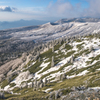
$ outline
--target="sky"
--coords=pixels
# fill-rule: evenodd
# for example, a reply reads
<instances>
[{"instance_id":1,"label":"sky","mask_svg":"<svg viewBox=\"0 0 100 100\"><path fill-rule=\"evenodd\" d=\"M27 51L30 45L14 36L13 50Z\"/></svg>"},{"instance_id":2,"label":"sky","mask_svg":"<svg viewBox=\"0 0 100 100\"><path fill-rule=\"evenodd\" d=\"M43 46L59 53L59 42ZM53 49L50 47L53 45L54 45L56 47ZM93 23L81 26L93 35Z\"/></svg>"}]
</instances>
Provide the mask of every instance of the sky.
<instances>
[{"instance_id":1,"label":"sky","mask_svg":"<svg viewBox=\"0 0 100 100\"><path fill-rule=\"evenodd\" d=\"M0 21L15 21L23 19L24 20L33 20L31 19L39 20L50 21L54 21L65 18L69 18L86 17L94 17L99 18L100 16L100 0L0 0Z\"/></svg>"}]
</instances>

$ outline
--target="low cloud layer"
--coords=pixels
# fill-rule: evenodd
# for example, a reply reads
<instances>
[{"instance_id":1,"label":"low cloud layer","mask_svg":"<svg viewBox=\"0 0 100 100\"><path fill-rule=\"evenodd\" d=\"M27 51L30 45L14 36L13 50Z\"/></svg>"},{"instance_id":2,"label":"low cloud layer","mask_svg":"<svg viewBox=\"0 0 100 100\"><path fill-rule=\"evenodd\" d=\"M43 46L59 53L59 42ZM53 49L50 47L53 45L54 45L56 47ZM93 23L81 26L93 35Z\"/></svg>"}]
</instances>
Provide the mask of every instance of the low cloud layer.
<instances>
[{"instance_id":1,"label":"low cloud layer","mask_svg":"<svg viewBox=\"0 0 100 100\"><path fill-rule=\"evenodd\" d=\"M0 6L0 12L15 12L17 9L13 7L12 8L8 6Z\"/></svg>"}]
</instances>

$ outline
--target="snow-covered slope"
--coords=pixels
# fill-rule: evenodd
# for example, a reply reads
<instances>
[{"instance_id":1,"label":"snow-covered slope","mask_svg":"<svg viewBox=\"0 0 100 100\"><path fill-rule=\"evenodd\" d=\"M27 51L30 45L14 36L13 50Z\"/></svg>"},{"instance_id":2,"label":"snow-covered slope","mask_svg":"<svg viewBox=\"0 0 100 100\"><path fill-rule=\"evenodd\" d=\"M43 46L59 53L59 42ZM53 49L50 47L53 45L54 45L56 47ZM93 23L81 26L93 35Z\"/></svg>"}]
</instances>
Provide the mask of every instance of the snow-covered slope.
<instances>
[{"instance_id":1,"label":"snow-covered slope","mask_svg":"<svg viewBox=\"0 0 100 100\"><path fill-rule=\"evenodd\" d=\"M40 44L44 42L46 42L57 39L63 37L70 36L81 35L85 35L89 34L96 33L100 32L100 19L96 19L88 18L90 19L84 18L86 19L82 18L84 19L64 19L53 23L49 23L51 22L42 25L36 26L31 26L18 28L14 29L4 30L0 31L0 52L2 56L1 57L0 63L1 65L5 63L4 60L4 59L7 60L6 62L12 59L12 54L14 54L14 57L18 58L17 57L20 53L21 52L27 52L33 49L35 45ZM12 53L9 57L9 54L11 51ZM2 53L5 52L3 57ZM16 53L14 52L17 51Z\"/></svg>"},{"instance_id":2,"label":"snow-covered slope","mask_svg":"<svg viewBox=\"0 0 100 100\"><path fill-rule=\"evenodd\" d=\"M39 89L43 88L45 85L45 90L41 90L43 91L47 91L47 92L53 89L54 90L60 89L63 88L65 89L70 86L74 86L74 84L76 84L75 86L78 86L82 84L88 87L93 86L91 87L96 86L94 87L100 86L99 84L100 80L99 76L100 76L100 35L98 34L96 35L90 35L88 36L71 39L70 40L68 39L61 42L61 44L56 44L54 47L54 51L50 50L52 49L47 49L49 50L45 52L40 54L39 56L41 59L42 60L37 59L36 61L32 60L29 61L27 65L28 66L23 67L21 71L16 75L12 78L14 79L10 81L9 77L12 75L8 75L6 79L1 83L1 86L4 87L4 91L9 91L15 95L19 95L22 93L17 91L19 93L14 93L16 88L27 89L24 87L28 87L29 89L33 88L40 91ZM6 80L9 80L9 83L5 85L4 85ZM18 70L18 68L14 70L9 70L13 72L12 73ZM48 89L48 84L53 84L55 85L51 85ZM54 65L53 67L51 66L53 62L51 61L54 61ZM59 88L59 84L63 84L65 85L61 85ZM54 60L52 60L52 55L54 58ZM73 84L69 82L72 82L74 79ZM81 25L83 25L82 23ZM83 81L82 79L83 77ZM38 86L40 87L37 87ZM28 94L28 91L27 92Z\"/></svg>"},{"instance_id":3,"label":"snow-covered slope","mask_svg":"<svg viewBox=\"0 0 100 100\"><path fill-rule=\"evenodd\" d=\"M13 32L9 35L13 37L11 38L17 38L27 40L34 40L39 41L40 39L44 41L46 40L46 41L54 39L61 37L63 37L67 35L69 36L71 35L75 35L79 34L81 35L85 34L96 33L100 32L100 22L87 22L83 23L77 22L68 22L70 23L65 23L61 24L59 23L54 25L50 23L45 24L40 26L39 28L27 31L15 32Z\"/></svg>"},{"instance_id":4,"label":"snow-covered slope","mask_svg":"<svg viewBox=\"0 0 100 100\"><path fill-rule=\"evenodd\" d=\"M5 37L5 38L16 39L25 40L29 40L29 41L31 40L38 41L42 40L40 41L45 41L46 39L46 41L54 39L68 35L73 35L82 34L80 35L87 34L96 33L100 32L100 24L99 19L72 19L74 20L70 19L68 20L61 20L54 23L49 23L51 22L38 26L28 27L18 28L20 29L16 28L18 29L5 30L0 32L0 37L1 39ZM1 34L2 33L4 34Z\"/></svg>"}]
</instances>

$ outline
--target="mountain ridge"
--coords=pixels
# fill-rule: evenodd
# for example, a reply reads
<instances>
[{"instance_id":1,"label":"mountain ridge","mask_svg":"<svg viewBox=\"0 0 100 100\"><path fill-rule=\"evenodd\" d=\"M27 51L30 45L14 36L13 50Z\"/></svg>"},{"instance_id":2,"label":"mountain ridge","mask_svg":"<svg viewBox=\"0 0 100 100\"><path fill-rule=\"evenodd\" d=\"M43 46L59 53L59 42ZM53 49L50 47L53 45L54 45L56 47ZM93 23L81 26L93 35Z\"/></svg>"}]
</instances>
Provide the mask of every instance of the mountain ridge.
<instances>
[{"instance_id":1,"label":"mountain ridge","mask_svg":"<svg viewBox=\"0 0 100 100\"><path fill-rule=\"evenodd\" d=\"M64 18L66 19L61 19L57 21L53 22L55 21L51 22L53 21L49 21L35 20L24 20L22 19L18 21L7 22L9 21L0 22L0 30L6 30L4 29L9 30L13 28L14 29L15 28L16 29L21 27L25 28L23 27L29 27L34 25L35 26L44 24L48 22L49 23L53 25L61 24L65 23L74 22L82 22L80 23L84 22L82 23L87 22L100 22L100 18L70 18L72 19ZM3 28L4 27L6 28Z\"/></svg>"},{"instance_id":2,"label":"mountain ridge","mask_svg":"<svg viewBox=\"0 0 100 100\"><path fill-rule=\"evenodd\" d=\"M81 36L95 33L99 33L100 31L100 24L99 20L98 22L79 22L71 21L73 22L69 22L65 23L67 22L62 23L58 22L51 22L53 23L49 22L41 25L36 26L32 26L16 28L3 30L0 31L0 52L2 60L3 63L4 59L10 59L10 58L12 59L11 55L13 55L11 54L10 53L10 57L11 58L7 57L3 57L6 56L5 54L7 54L7 56L9 56L10 50L13 54L14 53L14 57L16 53L18 57L18 54L22 54L21 53L29 50L30 49L34 48L35 45L50 41L64 37L68 37L77 35L81 35ZM76 20L75 18L74 20ZM2 55L3 53L4 55Z\"/></svg>"}]
</instances>

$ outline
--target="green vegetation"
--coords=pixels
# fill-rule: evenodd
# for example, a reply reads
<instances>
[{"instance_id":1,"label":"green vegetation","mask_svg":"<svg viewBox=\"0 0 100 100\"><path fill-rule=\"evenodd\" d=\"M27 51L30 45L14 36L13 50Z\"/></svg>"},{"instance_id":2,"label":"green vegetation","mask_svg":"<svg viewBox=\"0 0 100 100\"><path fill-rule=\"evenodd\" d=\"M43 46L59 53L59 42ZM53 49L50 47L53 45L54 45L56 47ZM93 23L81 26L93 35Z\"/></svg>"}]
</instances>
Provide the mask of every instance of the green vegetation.
<instances>
[{"instance_id":1,"label":"green vegetation","mask_svg":"<svg viewBox=\"0 0 100 100\"><path fill-rule=\"evenodd\" d=\"M29 66L32 62L33 61L29 61L24 67L24 68L28 68L26 67Z\"/></svg>"},{"instance_id":2,"label":"green vegetation","mask_svg":"<svg viewBox=\"0 0 100 100\"><path fill-rule=\"evenodd\" d=\"M17 84L14 83L10 83L10 87L13 87Z\"/></svg>"},{"instance_id":3,"label":"green vegetation","mask_svg":"<svg viewBox=\"0 0 100 100\"><path fill-rule=\"evenodd\" d=\"M90 66L89 71L91 72L95 72L97 68L98 70L100 67L100 61L99 61L94 64L95 65Z\"/></svg>"},{"instance_id":4,"label":"green vegetation","mask_svg":"<svg viewBox=\"0 0 100 100\"><path fill-rule=\"evenodd\" d=\"M100 59L100 55L98 55L95 57L89 58L92 59L90 63L91 63L96 60L99 60Z\"/></svg>"},{"instance_id":5,"label":"green vegetation","mask_svg":"<svg viewBox=\"0 0 100 100\"><path fill-rule=\"evenodd\" d=\"M89 69L86 67L87 68L82 68L77 70L77 68L75 73L78 74L84 71L85 70Z\"/></svg>"},{"instance_id":6,"label":"green vegetation","mask_svg":"<svg viewBox=\"0 0 100 100\"><path fill-rule=\"evenodd\" d=\"M73 64L70 63L68 64L66 64L58 69L59 70L53 71L51 72L42 76L41 79L45 78L45 77L58 72L63 70L63 68Z\"/></svg>"},{"instance_id":7,"label":"green vegetation","mask_svg":"<svg viewBox=\"0 0 100 100\"><path fill-rule=\"evenodd\" d=\"M67 55L62 54L61 51L59 51L58 55L61 55L59 57L56 57L57 56L57 54L54 53L52 53L52 50L51 49L50 50L40 55L40 57L44 58L43 57L49 58L49 60L46 61L45 63L47 63L47 62L51 62L51 58L52 56L55 56L54 59L55 66L58 62L61 61L61 59L62 57L68 57L71 56L75 51L71 51L67 53ZM43 71L40 72L39 74L42 73L45 71L51 68L51 63L45 69L43 69ZM68 44L65 47L68 50L72 49L72 47L69 45ZM58 50L60 46L59 44L54 47L55 50ZM63 69L65 66L63 66L60 68L60 70ZM51 73L54 73L55 71ZM49 73L48 75L50 75ZM52 54L50 55L50 54ZM60 58L60 59L59 59ZM34 65L35 66L35 65ZM59 70L58 70L59 71ZM57 72L57 71L56 71Z\"/></svg>"},{"instance_id":8,"label":"green vegetation","mask_svg":"<svg viewBox=\"0 0 100 100\"><path fill-rule=\"evenodd\" d=\"M40 74L51 68L51 63L39 73Z\"/></svg>"},{"instance_id":9,"label":"green vegetation","mask_svg":"<svg viewBox=\"0 0 100 100\"><path fill-rule=\"evenodd\" d=\"M82 44L78 44L77 47L80 51L83 47L81 46L85 43L80 43Z\"/></svg>"},{"instance_id":10,"label":"green vegetation","mask_svg":"<svg viewBox=\"0 0 100 100\"><path fill-rule=\"evenodd\" d=\"M51 72L46 74L41 77L41 79L45 78L45 77L57 72L58 71L53 71Z\"/></svg>"},{"instance_id":11,"label":"green vegetation","mask_svg":"<svg viewBox=\"0 0 100 100\"><path fill-rule=\"evenodd\" d=\"M71 92L71 90L69 89L64 89L66 90L62 90L63 95L67 95L66 94Z\"/></svg>"},{"instance_id":12,"label":"green vegetation","mask_svg":"<svg viewBox=\"0 0 100 100\"><path fill-rule=\"evenodd\" d=\"M1 85L2 83L1 88L3 88L9 84L9 83L6 79L1 83Z\"/></svg>"},{"instance_id":13,"label":"green vegetation","mask_svg":"<svg viewBox=\"0 0 100 100\"><path fill-rule=\"evenodd\" d=\"M82 40L78 39L74 41L78 42L82 42Z\"/></svg>"},{"instance_id":14,"label":"green vegetation","mask_svg":"<svg viewBox=\"0 0 100 100\"><path fill-rule=\"evenodd\" d=\"M65 67L72 65L71 63L66 63L65 65L60 67L58 71L59 71L63 70Z\"/></svg>"},{"instance_id":15,"label":"green vegetation","mask_svg":"<svg viewBox=\"0 0 100 100\"><path fill-rule=\"evenodd\" d=\"M80 52L79 52L73 56L75 57L73 58L77 58L78 56L82 56L83 52L85 55L90 53L89 49L85 49L87 50L84 50Z\"/></svg>"},{"instance_id":16,"label":"green vegetation","mask_svg":"<svg viewBox=\"0 0 100 100\"><path fill-rule=\"evenodd\" d=\"M87 85L87 86L90 86L91 83L91 87L94 86L95 83L97 83L95 86L100 86L99 82L100 82L100 80L98 80L93 83L92 82L95 79L88 80L91 76L96 77L96 75L97 73L91 74L91 73L84 76L79 76L71 79L67 79L60 83L55 84L53 87L50 88L53 88L53 90L63 89L63 88L69 88L70 87L70 88L74 86ZM84 82L87 80L88 80L88 82L90 82L89 84L85 84ZM98 76L100 76L100 71L98 72ZM91 81L91 82L90 81ZM97 82L98 82L98 83Z\"/></svg>"},{"instance_id":17,"label":"green vegetation","mask_svg":"<svg viewBox=\"0 0 100 100\"><path fill-rule=\"evenodd\" d=\"M47 93L40 92L43 90L50 88L52 88L52 89L48 91L50 92L51 91L60 89L64 89L64 90L62 90L63 95L65 95L70 92L70 88L74 86L78 86L86 84L84 85L91 87L96 86L100 86L99 82L100 82L99 78L100 74L100 70L99 72L96 72L91 74L91 73L84 76L81 76L70 79L67 79L62 82L58 83L57 82L53 82L48 84L44 87L41 89L41 91L34 91L31 89L23 88L25 89L20 90L19 88L15 88L14 91L14 93L18 92L16 93L21 93L21 95L17 96L12 95L10 98L14 98L14 100L16 100L20 98L24 98L26 100L27 99L28 100L32 99L37 98L37 100L40 100L41 97L44 97L48 95ZM83 83L87 80L88 80L88 84ZM6 94L6 97L8 97L8 94ZM98 75L98 76L95 75L99 74ZM63 88L67 88L65 89ZM45 100L44 98L43 100ZM97 79L99 80L96 80Z\"/></svg>"},{"instance_id":18,"label":"green vegetation","mask_svg":"<svg viewBox=\"0 0 100 100\"><path fill-rule=\"evenodd\" d=\"M88 35L90 36L86 36L86 38L91 39L95 38L94 37L93 35Z\"/></svg>"},{"instance_id":19,"label":"green vegetation","mask_svg":"<svg viewBox=\"0 0 100 100\"><path fill-rule=\"evenodd\" d=\"M66 72L66 75L73 75L75 71L74 69L76 68L71 69L69 72Z\"/></svg>"},{"instance_id":20,"label":"green vegetation","mask_svg":"<svg viewBox=\"0 0 100 100\"><path fill-rule=\"evenodd\" d=\"M13 89L14 94L15 93L16 93L20 92L20 88L16 87Z\"/></svg>"},{"instance_id":21,"label":"green vegetation","mask_svg":"<svg viewBox=\"0 0 100 100\"><path fill-rule=\"evenodd\" d=\"M55 90L56 90L70 87L82 85L84 84L83 81L88 78L83 78L82 80L82 76L80 77L76 77L71 79L67 79L62 82L58 83L54 86L52 87L54 91Z\"/></svg>"},{"instance_id":22,"label":"green vegetation","mask_svg":"<svg viewBox=\"0 0 100 100\"><path fill-rule=\"evenodd\" d=\"M76 51L71 51L67 53L68 54L64 56L67 57L68 57L74 54L75 52Z\"/></svg>"},{"instance_id":23,"label":"green vegetation","mask_svg":"<svg viewBox=\"0 0 100 100\"><path fill-rule=\"evenodd\" d=\"M3 88L9 84L9 83L6 78L1 84L3 85L1 87ZM11 81L12 81L19 75L13 75L13 78L12 76ZM11 86L12 88L12 83ZM14 85L14 84L13 83L13 85Z\"/></svg>"},{"instance_id":24,"label":"green vegetation","mask_svg":"<svg viewBox=\"0 0 100 100\"><path fill-rule=\"evenodd\" d=\"M28 69L30 72L30 73L34 73L40 70L41 68L42 67L38 67L42 64L42 61L40 62L37 61L35 64Z\"/></svg>"},{"instance_id":25,"label":"green vegetation","mask_svg":"<svg viewBox=\"0 0 100 100\"><path fill-rule=\"evenodd\" d=\"M8 100L23 100L21 99L28 100L41 100L41 96L42 97L45 97L47 94L40 91L33 91L33 89L29 89L25 88L21 90L19 89L21 88L16 88L12 91L14 91L14 93L21 93L21 95L10 95L6 93L5 96L7 99ZM44 98L43 98L43 100L47 100ZM28 90L28 94L27 92Z\"/></svg>"},{"instance_id":26,"label":"green vegetation","mask_svg":"<svg viewBox=\"0 0 100 100\"><path fill-rule=\"evenodd\" d=\"M45 57L46 58L52 58L50 57L58 55L54 53L53 54L52 49L51 49L47 51L42 54L40 54L40 58L44 59L43 58Z\"/></svg>"},{"instance_id":27,"label":"green vegetation","mask_svg":"<svg viewBox=\"0 0 100 100\"><path fill-rule=\"evenodd\" d=\"M72 49L72 46L68 44L66 44L65 49L69 50Z\"/></svg>"},{"instance_id":28,"label":"green vegetation","mask_svg":"<svg viewBox=\"0 0 100 100\"><path fill-rule=\"evenodd\" d=\"M11 81L12 81L19 75L13 75L11 79Z\"/></svg>"},{"instance_id":29,"label":"green vegetation","mask_svg":"<svg viewBox=\"0 0 100 100\"><path fill-rule=\"evenodd\" d=\"M59 49L61 45L57 44L59 45L54 46L54 51L59 50Z\"/></svg>"}]
</instances>

